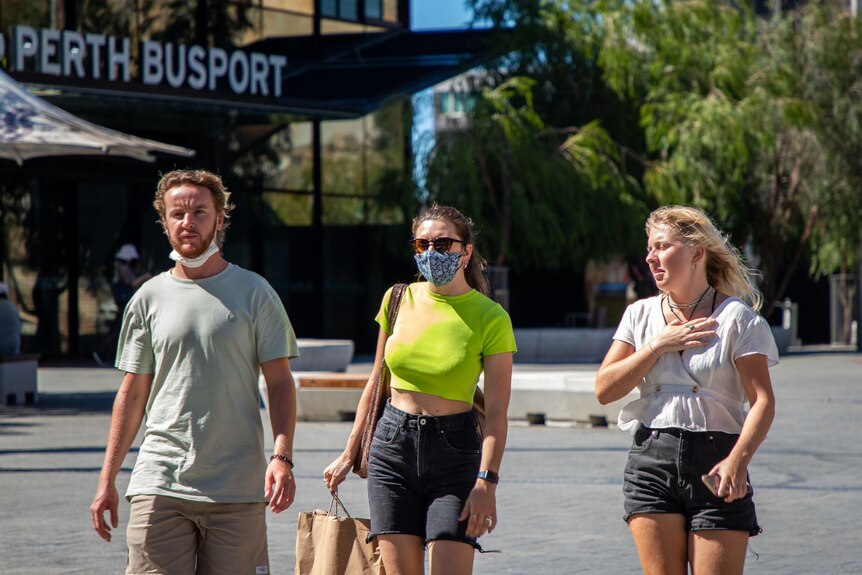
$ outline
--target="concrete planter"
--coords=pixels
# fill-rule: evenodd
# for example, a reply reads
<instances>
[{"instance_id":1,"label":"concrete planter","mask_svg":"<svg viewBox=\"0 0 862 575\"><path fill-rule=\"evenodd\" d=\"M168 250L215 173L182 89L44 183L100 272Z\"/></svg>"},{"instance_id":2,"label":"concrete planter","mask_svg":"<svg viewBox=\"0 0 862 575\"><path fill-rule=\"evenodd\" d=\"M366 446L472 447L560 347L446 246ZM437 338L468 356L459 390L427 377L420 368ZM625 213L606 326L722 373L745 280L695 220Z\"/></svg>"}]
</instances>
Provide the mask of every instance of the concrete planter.
<instances>
[{"instance_id":1,"label":"concrete planter","mask_svg":"<svg viewBox=\"0 0 862 575\"><path fill-rule=\"evenodd\" d=\"M522 328L514 330L518 351L513 358L519 363L601 363L611 344L615 329L605 328Z\"/></svg>"},{"instance_id":2,"label":"concrete planter","mask_svg":"<svg viewBox=\"0 0 862 575\"><path fill-rule=\"evenodd\" d=\"M788 351L791 340L791 331L782 327L772 325L771 329L778 351L779 355L785 355Z\"/></svg>"},{"instance_id":3,"label":"concrete planter","mask_svg":"<svg viewBox=\"0 0 862 575\"><path fill-rule=\"evenodd\" d=\"M335 372L344 372L352 360L354 352L354 342L350 340L324 339L297 339L300 357L291 360L290 365L292 371Z\"/></svg>"}]
</instances>

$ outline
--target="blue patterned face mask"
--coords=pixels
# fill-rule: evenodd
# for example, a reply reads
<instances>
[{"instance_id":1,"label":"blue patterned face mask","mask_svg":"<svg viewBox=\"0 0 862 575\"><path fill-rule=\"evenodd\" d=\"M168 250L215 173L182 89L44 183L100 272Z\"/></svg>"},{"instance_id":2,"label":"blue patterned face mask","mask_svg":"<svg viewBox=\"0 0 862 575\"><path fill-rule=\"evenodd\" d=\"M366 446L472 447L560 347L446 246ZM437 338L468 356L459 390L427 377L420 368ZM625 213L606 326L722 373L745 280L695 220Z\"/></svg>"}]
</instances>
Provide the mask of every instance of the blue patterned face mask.
<instances>
[{"instance_id":1,"label":"blue patterned face mask","mask_svg":"<svg viewBox=\"0 0 862 575\"><path fill-rule=\"evenodd\" d=\"M458 270L463 253L459 252L440 252L429 249L421 253L413 255L419 271L425 279L429 281L433 286L439 287L450 283L454 278Z\"/></svg>"}]
</instances>

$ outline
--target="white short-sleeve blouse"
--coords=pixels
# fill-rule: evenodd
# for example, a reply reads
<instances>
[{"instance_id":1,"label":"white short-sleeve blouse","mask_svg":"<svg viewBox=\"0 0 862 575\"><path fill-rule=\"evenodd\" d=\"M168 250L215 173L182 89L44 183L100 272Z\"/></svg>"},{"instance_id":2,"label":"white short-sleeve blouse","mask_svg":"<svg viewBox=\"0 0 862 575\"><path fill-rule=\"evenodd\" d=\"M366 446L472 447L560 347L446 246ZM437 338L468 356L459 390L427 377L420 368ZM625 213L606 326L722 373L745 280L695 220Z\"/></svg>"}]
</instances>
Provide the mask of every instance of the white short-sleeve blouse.
<instances>
[{"instance_id":1,"label":"white short-sleeve blouse","mask_svg":"<svg viewBox=\"0 0 862 575\"><path fill-rule=\"evenodd\" d=\"M623 430L634 429L639 422L650 428L676 427L694 431L715 431L738 434L741 430L747 411L748 400L735 367L735 360L746 355L759 354L766 356L768 367L778 363L778 351L770 328L766 321L741 300L732 296L720 304L710 315L718 321L715 337L707 346L663 354L638 387L641 397L625 406L619 416L618 427ZM657 296L632 303L626 310L613 339L631 344L637 351L660 332L667 325L661 308L661 298Z\"/></svg>"}]
</instances>

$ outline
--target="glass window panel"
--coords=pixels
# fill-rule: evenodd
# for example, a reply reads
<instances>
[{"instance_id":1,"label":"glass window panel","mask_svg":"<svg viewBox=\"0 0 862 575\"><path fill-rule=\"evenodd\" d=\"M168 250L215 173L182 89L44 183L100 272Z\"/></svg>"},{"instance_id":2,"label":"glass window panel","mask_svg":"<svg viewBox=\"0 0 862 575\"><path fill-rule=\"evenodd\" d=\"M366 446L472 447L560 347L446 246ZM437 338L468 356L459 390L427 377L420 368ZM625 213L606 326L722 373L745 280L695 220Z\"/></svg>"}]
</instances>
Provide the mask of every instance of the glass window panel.
<instances>
[{"instance_id":1,"label":"glass window panel","mask_svg":"<svg viewBox=\"0 0 862 575\"><path fill-rule=\"evenodd\" d=\"M360 119L353 120L324 122L321 127L323 167L324 219L326 223L345 225L350 224L390 223L397 219L392 210L382 210L377 199L382 195L390 198L402 193L409 193L410 184L405 166L405 138L408 128L405 124L405 102L396 102ZM333 196L362 196L358 197L337 197Z\"/></svg>"},{"instance_id":2,"label":"glass window panel","mask_svg":"<svg viewBox=\"0 0 862 575\"><path fill-rule=\"evenodd\" d=\"M390 197L398 191L391 187L404 184L406 175L409 170L405 170L405 135L409 129L405 124L404 102L396 102L382 108L367 118L366 125L365 180L368 187L368 195L377 197L381 194Z\"/></svg>"},{"instance_id":3,"label":"glass window panel","mask_svg":"<svg viewBox=\"0 0 862 575\"><path fill-rule=\"evenodd\" d=\"M353 120L323 122L321 126L322 148L321 146L322 164L323 194L362 194L364 189L362 164L363 160L362 150L364 135L361 119Z\"/></svg>"},{"instance_id":4,"label":"glass window panel","mask_svg":"<svg viewBox=\"0 0 862 575\"><path fill-rule=\"evenodd\" d=\"M314 0L263 0L263 7L289 11L305 14L314 15Z\"/></svg>"},{"instance_id":5,"label":"glass window panel","mask_svg":"<svg viewBox=\"0 0 862 575\"><path fill-rule=\"evenodd\" d=\"M353 21L357 21L358 17L357 0L339 0L339 13L338 15L341 19Z\"/></svg>"},{"instance_id":6,"label":"glass window panel","mask_svg":"<svg viewBox=\"0 0 862 575\"><path fill-rule=\"evenodd\" d=\"M385 32L387 28L376 26L370 26L348 22L329 19L323 19L321 22L321 33L326 34L366 33L377 32Z\"/></svg>"},{"instance_id":7,"label":"glass window panel","mask_svg":"<svg viewBox=\"0 0 862 575\"><path fill-rule=\"evenodd\" d=\"M382 0L365 0L365 15L366 19L378 20L382 18Z\"/></svg>"},{"instance_id":8,"label":"glass window panel","mask_svg":"<svg viewBox=\"0 0 862 575\"><path fill-rule=\"evenodd\" d=\"M476 104L476 95L472 93L465 95L465 109L467 112L471 112L475 110Z\"/></svg>"},{"instance_id":9,"label":"glass window panel","mask_svg":"<svg viewBox=\"0 0 862 575\"><path fill-rule=\"evenodd\" d=\"M312 226L312 216L313 196L306 194L295 194L284 192L265 192L262 194L265 213L263 218L267 225L274 228L283 227Z\"/></svg>"},{"instance_id":10,"label":"glass window panel","mask_svg":"<svg viewBox=\"0 0 862 575\"><path fill-rule=\"evenodd\" d=\"M8 32L9 26L20 25L25 25L40 28L50 26L50 8L51 2L48 0L3 0L0 10L0 23L4 32Z\"/></svg>"},{"instance_id":11,"label":"glass window panel","mask_svg":"<svg viewBox=\"0 0 862 575\"><path fill-rule=\"evenodd\" d=\"M464 102L465 100L464 95L459 93L460 94L454 94L454 111L458 113L463 113L465 109Z\"/></svg>"},{"instance_id":12,"label":"glass window panel","mask_svg":"<svg viewBox=\"0 0 862 575\"><path fill-rule=\"evenodd\" d=\"M250 186L259 185L268 190L303 191L311 191L313 186L312 179L312 169L311 126L309 122L293 122L272 133L273 125L250 125L238 127L230 136L235 149L245 151L234 163L231 168L236 178Z\"/></svg>"},{"instance_id":13,"label":"glass window panel","mask_svg":"<svg viewBox=\"0 0 862 575\"><path fill-rule=\"evenodd\" d=\"M263 20L263 37L284 36L300 36L311 35L313 32L313 16L304 16L290 13L275 11L266 11Z\"/></svg>"},{"instance_id":14,"label":"glass window panel","mask_svg":"<svg viewBox=\"0 0 862 575\"><path fill-rule=\"evenodd\" d=\"M281 158L281 180L279 188L287 190L300 190L311 191L313 187L312 175L313 163L312 134L312 122L296 122L291 125L288 133L290 141L290 148L283 152Z\"/></svg>"},{"instance_id":15,"label":"glass window panel","mask_svg":"<svg viewBox=\"0 0 862 575\"><path fill-rule=\"evenodd\" d=\"M394 23L398 23L398 0L383 0L383 20Z\"/></svg>"},{"instance_id":16,"label":"glass window panel","mask_svg":"<svg viewBox=\"0 0 862 575\"><path fill-rule=\"evenodd\" d=\"M323 221L324 225L353 225L366 223L366 203L368 200L356 198L344 198L324 197L323 202Z\"/></svg>"},{"instance_id":17,"label":"glass window panel","mask_svg":"<svg viewBox=\"0 0 862 575\"><path fill-rule=\"evenodd\" d=\"M79 5L78 10L78 26L81 32L91 32L108 35L136 38L138 32L135 23L135 16L128 8L123 0L104 0L97 9L92 8L84 9ZM153 24L147 31L152 32L156 27L163 28L164 24L153 19ZM153 10L159 10L158 6Z\"/></svg>"},{"instance_id":18,"label":"glass window panel","mask_svg":"<svg viewBox=\"0 0 862 575\"><path fill-rule=\"evenodd\" d=\"M247 12L247 16L250 24L250 28L243 30L237 40L237 45L242 46L253 43L263 38L262 30L264 19L264 12L256 8L249 8Z\"/></svg>"},{"instance_id":19,"label":"glass window panel","mask_svg":"<svg viewBox=\"0 0 862 575\"><path fill-rule=\"evenodd\" d=\"M321 16L338 17L338 0L321 0L320 4Z\"/></svg>"},{"instance_id":20,"label":"glass window panel","mask_svg":"<svg viewBox=\"0 0 862 575\"><path fill-rule=\"evenodd\" d=\"M443 92L444 93L439 93L437 97L438 101L438 109L440 114L447 114L451 112L451 106L450 102L451 98L451 93Z\"/></svg>"}]
</instances>

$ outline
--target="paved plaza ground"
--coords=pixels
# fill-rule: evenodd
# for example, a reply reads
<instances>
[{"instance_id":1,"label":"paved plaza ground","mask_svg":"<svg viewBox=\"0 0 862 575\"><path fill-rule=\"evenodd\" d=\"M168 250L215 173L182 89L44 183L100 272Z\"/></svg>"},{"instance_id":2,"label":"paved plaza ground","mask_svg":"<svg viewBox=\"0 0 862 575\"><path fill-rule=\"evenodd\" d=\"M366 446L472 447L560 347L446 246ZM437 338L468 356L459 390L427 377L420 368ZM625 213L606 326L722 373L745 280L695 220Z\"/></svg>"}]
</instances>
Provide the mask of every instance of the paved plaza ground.
<instances>
[{"instance_id":1,"label":"paved plaza ground","mask_svg":"<svg viewBox=\"0 0 862 575\"><path fill-rule=\"evenodd\" d=\"M751 541L746 573L754 575L862 574L862 440L862 355L853 353L799 353L786 356L772 372L778 404L776 422L750 468L763 534ZM111 544L105 544L92 530L88 512L103 456L113 394L121 377L117 371L81 368L41 368L39 375L41 401L37 407L0 408L0 574L111 574L124 572L128 503L121 501L120 525ZM497 531L481 540L486 549L501 551L476 556L475 574L640 574L633 544L622 518L621 478L630 438L620 431L555 425L530 427L512 422L498 493L499 523ZM345 423L300 423L297 427L295 457L299 491L294 506L279 516L268 515L271 568L275 575L293 574L296 513L328 506L328 495L321 479L322 468L341 450L350 426ZM354 515L368 515L364 481L352 476L341 489L342 499ZM127 457L117 488L125 489L134 460L134 452ZM598 366L569 366L578 372Z\"/></svg>"}]
</instances>

